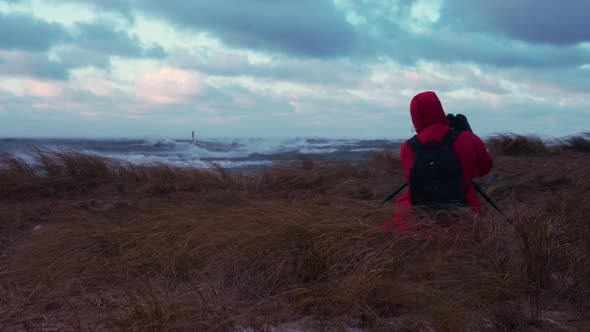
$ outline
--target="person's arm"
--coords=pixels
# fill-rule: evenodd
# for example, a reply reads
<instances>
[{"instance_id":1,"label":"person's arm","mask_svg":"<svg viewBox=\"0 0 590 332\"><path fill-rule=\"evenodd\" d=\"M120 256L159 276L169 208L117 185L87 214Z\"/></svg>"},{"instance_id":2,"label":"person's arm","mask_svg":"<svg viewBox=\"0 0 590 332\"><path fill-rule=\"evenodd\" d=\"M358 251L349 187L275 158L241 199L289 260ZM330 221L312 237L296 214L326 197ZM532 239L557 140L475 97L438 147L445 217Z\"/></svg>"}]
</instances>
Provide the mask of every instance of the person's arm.
<instances>
[{"instance_id":1,"label":"person's arm","mask_svg":"<svg viewBox=\"0 0 590 332\"><path fill-rule=\"evenodd\" d=\"M483 141L476 134L472 134L476 152L476 157L477 173L478 171L477 177L483 177L489 173L493 166L493 160L487 150Z\"/></svg>"},{"instance_id":2,"label":"person's arm","mask_svg":"<svg viewBox=\"0 0 590 332\"><path fill-rule=\"evenodd\" d=\"M457 114L456 116L452 114L448 114L447 117L452 128L459 131L466 133L470 138L474 146L475 151L476 167L477 172L476 177L482 177L488 174L493 166L493 160L487 150L483 141L478 136L474 134L466 117L462 114Z\"/></svg>"},{"instance_id":3,"label":"person's arm","mask_svg":"<svg viewBox=\"0 0 590 332\"><path fill-rule=\"evenodd\" d=\"M405 142L401 145L400 152L400 158L404 173L405 180L409 185L410 173L414 157L414 153L410 148L407 143L407 141L403 141Z\"/></svg>"}]
</instances>

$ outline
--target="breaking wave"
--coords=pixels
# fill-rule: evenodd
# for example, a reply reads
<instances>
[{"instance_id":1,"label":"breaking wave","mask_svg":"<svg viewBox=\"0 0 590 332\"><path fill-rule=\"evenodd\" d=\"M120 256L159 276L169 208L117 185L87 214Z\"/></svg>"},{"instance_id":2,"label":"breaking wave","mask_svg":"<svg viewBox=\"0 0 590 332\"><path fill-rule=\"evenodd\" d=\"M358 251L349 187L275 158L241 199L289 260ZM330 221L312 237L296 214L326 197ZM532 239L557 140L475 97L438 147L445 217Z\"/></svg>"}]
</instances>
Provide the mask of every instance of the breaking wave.
<instances>
[{"instance_id":1,"label":"breaking wave","mask_svg":"<svg viewBox=\"0 0 590 332\"><path fill-rule=\"evenodd\" d=\"M28 158L35 148L54 150L71 150L125 160L136 164L149 163L166 163L199 167L209 167L209 163L213 162L227 168L242 168L267 166L280 162L294 160L301 154L306 155L313 159L329 159L355 161L364 160L368 153L388 148L395 149L399 147L400 140L367 140L347 139L297 138L286 139L248 138L223 139L219 138L193 141L164 138L126 139L0 139L0 151L16 154Z\"/></svg>"}]
</instances>

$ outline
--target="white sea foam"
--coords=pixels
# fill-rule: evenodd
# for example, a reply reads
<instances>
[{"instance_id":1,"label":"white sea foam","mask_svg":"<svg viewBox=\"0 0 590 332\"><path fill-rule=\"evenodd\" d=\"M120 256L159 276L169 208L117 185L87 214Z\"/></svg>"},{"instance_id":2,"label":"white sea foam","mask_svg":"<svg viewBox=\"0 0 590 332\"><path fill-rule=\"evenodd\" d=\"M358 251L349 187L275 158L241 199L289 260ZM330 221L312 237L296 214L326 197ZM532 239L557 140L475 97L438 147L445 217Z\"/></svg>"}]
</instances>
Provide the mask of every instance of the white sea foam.
<instances>
[{"instance_id":1,"label":"white sea foam","mask_svg":"<svg viewBox=\"0 0 590 332\"><path fill-rule=\"evenodd\" d=\"M0 141L0 151L16 154L28 161L33 161L33 146L56 151L70 150L123 160L136 164L165 163L183 166L202 167L210 167L210 161L227 168L256 167L270 165L279 161L294 160L299 153L320 158L325 154L337 159L340 155L348 160L361 160L368 152L383 149L386 145L397 144L392 141L342 139L298 138L287 139L251 138L226 138L206 139L194 141L165 138L121 139L50 139L46 140L36 139L17 139Z\"/></svg>"}]
</instances>

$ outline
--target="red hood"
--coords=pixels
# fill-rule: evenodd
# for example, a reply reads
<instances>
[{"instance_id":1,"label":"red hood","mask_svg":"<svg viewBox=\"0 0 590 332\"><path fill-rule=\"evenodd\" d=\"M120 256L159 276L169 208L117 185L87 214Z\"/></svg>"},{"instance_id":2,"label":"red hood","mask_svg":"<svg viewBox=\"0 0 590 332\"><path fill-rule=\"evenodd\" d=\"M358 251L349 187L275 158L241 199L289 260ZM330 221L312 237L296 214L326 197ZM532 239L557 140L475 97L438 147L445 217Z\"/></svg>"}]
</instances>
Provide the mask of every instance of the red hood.
<instances>
[{"instance_id":1,"label":"red hood","mask_svg":"<svg viewBox=\"0 0 590 332\"><path fill-rule=\"evenodd\" d=\"M411 100L410 111L413 124L417 132L419 132L426 127L435 123L449 124L448 120L446 116L440 101L435 93L431 91L427 91L418 94Z\"/></svg>"}]
</instances>

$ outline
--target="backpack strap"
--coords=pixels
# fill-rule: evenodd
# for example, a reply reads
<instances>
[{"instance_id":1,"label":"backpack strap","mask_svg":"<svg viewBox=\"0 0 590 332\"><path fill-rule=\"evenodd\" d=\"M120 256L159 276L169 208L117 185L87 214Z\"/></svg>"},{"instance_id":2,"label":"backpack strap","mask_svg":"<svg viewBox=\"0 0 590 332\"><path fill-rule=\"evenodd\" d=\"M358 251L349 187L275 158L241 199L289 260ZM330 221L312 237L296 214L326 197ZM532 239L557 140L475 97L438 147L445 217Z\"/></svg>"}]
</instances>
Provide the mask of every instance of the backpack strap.
<instances>
[{"instance_id":1,"label":"backpack strap","mask_svg":"<svg viewBox=\"0 0 590 332\"><path fill-rule=\"evenodd\" d=\"M414 153L424 150L426 146L418 139L417 134L407 141L407 143L408 145Z\"/></svg>"},{"instance_id":2,"label":"backpack strap","mask_svg":"<svg viewBox=\"0 0 590 332\"><path fill-rule=\"evenodd\" d=\"M459 136L460 136L461 132L456 130L451 129L447 134L443 140L442 139L441 145L446 145L451 146L456 140Z\"/></svg>"}]
</instances>

